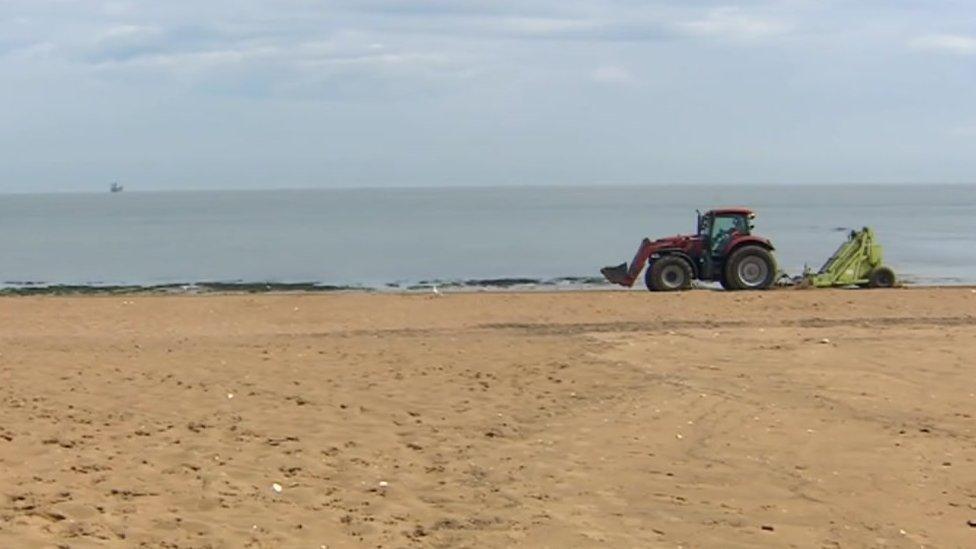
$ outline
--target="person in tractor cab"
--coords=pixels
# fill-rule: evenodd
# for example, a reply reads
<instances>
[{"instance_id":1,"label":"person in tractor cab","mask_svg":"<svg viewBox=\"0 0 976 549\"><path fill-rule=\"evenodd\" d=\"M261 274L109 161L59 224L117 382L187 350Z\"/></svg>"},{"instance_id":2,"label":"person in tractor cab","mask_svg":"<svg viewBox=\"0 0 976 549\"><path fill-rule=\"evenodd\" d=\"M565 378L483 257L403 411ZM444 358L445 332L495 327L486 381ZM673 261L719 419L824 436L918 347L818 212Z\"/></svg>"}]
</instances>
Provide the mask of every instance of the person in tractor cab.
<instances>
[{"instance_id":1,"label":"person in tractor cab","mask_svg":"<svg viewBox=\"0 0 976 549\"><path fill-rule=\"evenodd\" d=\"M746 235L751 233L751 220L747 221L745 217L740 215L733 216L717 216L714 220L714 229L712 232L713 236L710 241L712 255L717 254L722 251L735 234L739 234Z\"/></svg>"}]
</instances>

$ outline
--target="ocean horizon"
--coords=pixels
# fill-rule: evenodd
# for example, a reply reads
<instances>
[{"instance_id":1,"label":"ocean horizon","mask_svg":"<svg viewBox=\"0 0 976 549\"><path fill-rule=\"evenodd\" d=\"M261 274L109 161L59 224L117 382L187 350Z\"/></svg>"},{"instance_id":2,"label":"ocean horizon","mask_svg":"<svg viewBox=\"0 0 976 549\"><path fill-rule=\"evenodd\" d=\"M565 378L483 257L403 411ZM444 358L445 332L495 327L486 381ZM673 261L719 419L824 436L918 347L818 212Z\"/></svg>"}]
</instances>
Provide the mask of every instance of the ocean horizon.
<instances>
[{"instance_id":1,"label":"ocean horizon","mask_svg":"<svg viewBox=\"0 0 976 549\"><path fill-rule=\"evenodd\" d=\"M752 207L757 213L756 232L773 240L781 269L795 276L807 265L816 270L846 237L849 230L871 225L885 249L886 261L906 283L940 285L976 284L976 241L972 220L976 218L976 186L963 184L922 185L900 184L819 185L716 185L668 185L440 187L396 187L214 191L203 190L78 193L6 194L0 204L0 227L3 231L0 285L9 288L199 285L226 287L260 285L335 288L408 289L436 284L463 287L582 287L598 285L600 267L630 260L641 238L694 232L695 210L734 205Z\"/></svg>"}]
</instances>

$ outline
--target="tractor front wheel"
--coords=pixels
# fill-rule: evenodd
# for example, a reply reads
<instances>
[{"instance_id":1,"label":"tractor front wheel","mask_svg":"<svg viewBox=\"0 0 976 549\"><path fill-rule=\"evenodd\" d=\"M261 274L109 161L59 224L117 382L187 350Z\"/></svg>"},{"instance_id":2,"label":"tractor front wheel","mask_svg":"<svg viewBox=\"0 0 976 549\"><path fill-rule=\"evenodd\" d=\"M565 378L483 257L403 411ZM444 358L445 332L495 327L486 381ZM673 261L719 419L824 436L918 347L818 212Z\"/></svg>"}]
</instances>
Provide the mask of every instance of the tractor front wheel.
<instances>
[{"instance_id":1,"label":"tractor front wheel","mask_svg":"<svg viewBox=\"0 0 976 549\"><path fill-rule=\"evenodd\" d=\"M645 275L645 283L649 291L677 291L690 289L693 275L691 267L685 260L675 256L665 256L652 262Z\"/></svg>"},{"instance_id":2,"label":"tractor front wheel","mask_svg":"<svg viewBox=\"0 0 976 549\"><path fill-rule=\"evenodd\" d=\"M745 246L733 252L726 264L724 278L728 289L737 290L764 290L772 286L775 280L777 271L775 259L770 251L764 248L756 246Z\"/></svg>"},{"instance_id":3,"label":"tractor front wheel","mask_svg":"<svg viewBox=\"0 0 976 549\"><path fill-rule=\"evenodd\" d=\"M872 288L890 288L894 286L896 281L895 273L889 268L884 266L880 266L871 271L869 275L869 281L868 286Z\"/></svg>"}]
</instances>

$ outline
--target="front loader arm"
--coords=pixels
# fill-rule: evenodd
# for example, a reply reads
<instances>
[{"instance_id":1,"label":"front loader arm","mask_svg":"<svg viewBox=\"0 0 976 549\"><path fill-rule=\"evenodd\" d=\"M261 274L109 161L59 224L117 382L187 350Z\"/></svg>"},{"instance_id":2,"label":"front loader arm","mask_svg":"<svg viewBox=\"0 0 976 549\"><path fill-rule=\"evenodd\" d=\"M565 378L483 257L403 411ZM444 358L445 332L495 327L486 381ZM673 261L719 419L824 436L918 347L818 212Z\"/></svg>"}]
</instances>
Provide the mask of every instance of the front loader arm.
<instances>
[{"instance_id":1,"label":"front loader arm","mask_svg":"<svg viewBox=\"0 0 976 549\"><path fill-rule=\"evenodd\" d=\"M608 281L612 283L631 288L638 278L649 258L656 250L656 246L649 238L645 238L641 243L629 267L625 263L612 267L604 267L601 272Z\"/></svg>"}]
</instances>

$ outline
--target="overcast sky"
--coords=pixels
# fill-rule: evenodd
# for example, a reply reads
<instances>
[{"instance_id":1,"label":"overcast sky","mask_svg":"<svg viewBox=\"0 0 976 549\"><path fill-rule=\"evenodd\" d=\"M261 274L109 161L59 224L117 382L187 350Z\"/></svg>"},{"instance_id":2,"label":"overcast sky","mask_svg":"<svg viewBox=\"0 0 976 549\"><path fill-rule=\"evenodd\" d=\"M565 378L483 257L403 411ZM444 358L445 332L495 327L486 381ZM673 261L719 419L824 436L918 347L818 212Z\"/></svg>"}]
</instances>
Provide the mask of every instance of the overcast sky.
<instances>
[{"instance_id":1,"label":"overcast sky","mask_svg":"<svg viewBox=\"0 0 976 549\"><path fill-rule=\"evenodd\" d=\"M0 0L0 191L104 190L114 178L136 189L532 184L589 184L793 182L976 182L976 3L970 0L592 1L562 0L345 0L168 0L164 1Z\"/></svg>"}]
</instances>

